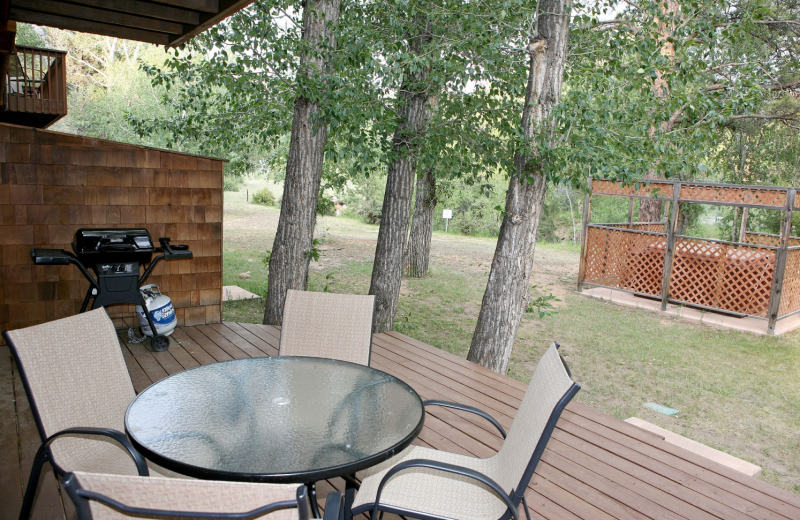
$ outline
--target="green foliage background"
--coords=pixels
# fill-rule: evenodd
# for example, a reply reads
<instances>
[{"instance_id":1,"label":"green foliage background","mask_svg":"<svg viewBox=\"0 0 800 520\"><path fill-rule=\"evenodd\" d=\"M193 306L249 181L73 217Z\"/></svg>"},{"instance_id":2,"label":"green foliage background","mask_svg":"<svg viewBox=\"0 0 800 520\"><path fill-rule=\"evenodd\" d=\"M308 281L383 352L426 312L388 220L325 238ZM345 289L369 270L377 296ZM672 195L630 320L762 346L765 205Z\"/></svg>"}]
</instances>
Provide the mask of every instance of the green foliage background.
<instances>
[{"instance_id":1,"label":"green foliage background","mask_svg":"<svg viewBox=\"0 0 800 520\"><path fill-rule=\"evenodd\" d=\"M417 167L434 169L439 189L436 229L445 228L440 209L453 209L452 232L492 236L497 233L513 151L524 144L517 131L527 75L526 38L535 29L535 3L527 0L479 1L436 0L344 1L330 68L312 83L298 83L296 72L303 46L300 36L302 1L261 0L177 50L168 50L123 40L19 24L18 43L68 50L69 114L54 129L73 133L226 158L228 177L265 176L279 183L283 179L294 96L300 91L320 101L330 132L323 177L321 213L332 212L332 198L347 204L348 212L375 224L379 219L391 140L396 124L394 99L405 74L427 67L438 102L432 107L431 126L418 150ZM574 240L576 219L580 221L586 179L590 176L632 180L647 175L741 183L797 185L800 167L800 69L797 21L800 9L794 0L695 0L679 2L680 11L667 13L668 5L653 0L635 3L575 2L562 103L555 109L556 131L537 140L551 182L539 235L546 240ZM683 207L686 227L701 235L729 236L737 225L732 211ZM424 19L433 38L420 57L408 52L407 39ZM598 200L593 206L594 221L625 221L628 209ZM778 224L774 214L751 214L752 228L773 232ZM653 90L657 79L666 83L662 95ZM666 44L675 52L663 53Z\"/></svg>"}]
</instances>

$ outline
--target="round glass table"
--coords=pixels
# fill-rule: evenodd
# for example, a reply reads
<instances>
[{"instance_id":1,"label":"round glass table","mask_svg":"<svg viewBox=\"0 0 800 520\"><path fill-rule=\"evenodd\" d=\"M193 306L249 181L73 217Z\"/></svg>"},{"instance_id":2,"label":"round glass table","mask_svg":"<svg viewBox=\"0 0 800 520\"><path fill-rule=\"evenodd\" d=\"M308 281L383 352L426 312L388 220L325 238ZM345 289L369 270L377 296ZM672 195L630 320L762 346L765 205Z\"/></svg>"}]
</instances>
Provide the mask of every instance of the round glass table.
<instances>
[{"instance_id":1,"label":"round glass table","mask_svg":"<svg viewBox=\"0 0 800 520\"><path fill-rule=\"evenodd\" d=\"M174 374L146 388L130 404L125 417L126 430L134 444L146 457L171 470L195 478L278 483L305 483L351 474L379 463L398 453L411 443L423 427L424 411L420 397L408 384L384 372L361 365L322 358L277 356L227 361L198 367Z\"/></svg>"}]
</instances>

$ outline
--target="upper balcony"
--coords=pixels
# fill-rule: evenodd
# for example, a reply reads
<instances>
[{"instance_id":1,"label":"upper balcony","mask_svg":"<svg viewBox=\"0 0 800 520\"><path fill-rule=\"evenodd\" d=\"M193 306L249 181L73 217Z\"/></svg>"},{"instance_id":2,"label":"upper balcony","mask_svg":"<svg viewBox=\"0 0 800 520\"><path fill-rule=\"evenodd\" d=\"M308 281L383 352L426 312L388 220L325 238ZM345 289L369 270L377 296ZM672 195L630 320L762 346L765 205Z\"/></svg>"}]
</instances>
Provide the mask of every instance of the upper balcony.
<instances>
[{"instance_id":1,"label":"upper balcony","mask_svg":"<svg viewBox=\"0 0 800 520\"><path fill-rule=\"evenodd\" d=\"M0 106L0 122L39 128L47 128L67 114L66 51L17 46L15 55L11 55L3 82L2 98Z\"/></svg>"}]
</instances>

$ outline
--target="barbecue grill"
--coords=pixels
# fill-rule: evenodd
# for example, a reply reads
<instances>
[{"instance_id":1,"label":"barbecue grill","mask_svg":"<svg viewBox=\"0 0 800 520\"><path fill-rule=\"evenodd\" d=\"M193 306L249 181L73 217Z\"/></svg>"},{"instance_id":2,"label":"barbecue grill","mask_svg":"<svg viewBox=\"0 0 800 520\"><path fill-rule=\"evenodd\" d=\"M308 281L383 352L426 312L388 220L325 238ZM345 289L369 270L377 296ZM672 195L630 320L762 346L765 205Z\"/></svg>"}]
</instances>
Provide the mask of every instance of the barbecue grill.
<instances>
[{"instance_id":1,"label":"barbecue grill","mask_svg":"<svg viewBox=\"0 0 800 520\"><path fill-rule=\"evenodd\" d=\"M139 289L157 264L162 260L189 258L193 256L187 245L170 245L170 238L159 238L160 247L155 246L147 229L79 229L75 234L72 244L73 252L55 249L32 249L31 255L35 265L61 265L74 264L89 281L90 286L84 299L80 312L85 312L92 298L91 309L117 304L141 304L152 334L151 345L154 351L166 351L170 343L166 336L159 335ZM140 275L140 268L144 268L144 272Z\"/></svg>"}]
</instances>

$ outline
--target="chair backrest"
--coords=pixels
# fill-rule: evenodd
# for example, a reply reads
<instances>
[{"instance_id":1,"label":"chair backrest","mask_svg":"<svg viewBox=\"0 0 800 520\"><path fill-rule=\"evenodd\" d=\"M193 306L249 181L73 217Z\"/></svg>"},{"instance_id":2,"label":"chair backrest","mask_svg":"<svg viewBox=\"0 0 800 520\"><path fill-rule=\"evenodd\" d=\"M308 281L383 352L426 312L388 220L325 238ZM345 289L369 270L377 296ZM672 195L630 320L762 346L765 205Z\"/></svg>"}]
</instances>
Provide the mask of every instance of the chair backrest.
<instances>
[{"instance_id":1,"label":"chair backrest","mask_svg":"<svg viewBox=\"0 0 800 520\"><path fill-rule=\"evenodd\" d=\"M113 323L103 308L27 328L8 331L3 334L15 358L42 440L63 429L71 427L104 427L123 431L125 411L135 395ZM79 467L87 449L97 445L108 446L108 441L74 437L67 437L57 440L51 447L54 460L65 469Z\"/></svg>"},{"instance_id":2,"label":"chair backrest","mask_svg":"<svg viewBox=\"0 0 800 520\"><path fill-rule=\"evenodd\" d=\"M523 493L529 482L563 409L579 390L580 386L573 382L566 366L557 351L557 344L553 343L539 361L507 436L499 452L494 456L501 470L498 471L499 483L503 488L509 490L514 489L516 493Z\"/></svg>"},{"instance_id":3,"label":"chair backrest","mask_svg":"<svg viewBox=\"0 0 800 520\"><path fill-rule=\"evenodd\" d=\"M367 365L370 359L372 335L372 321L374 309L374 296L328 293L288 290L286 295L280 341L279 355L322 357Z\"/></svg>"},{"instance_id":4,"label":"chair backrest","mask_svg":"<svg viewBox=\"0 0 800 520\"><path fill-rule=\"evenodd\" d=\"M294 484L268 484L161 478L75 472L67 474L63 480L63 486L75 504L80 520L121 520L133 518L170 518L168 512L219 513L221 519L226 514L248 512L271 505L277 506L278 510L251 517L273 520L304 520L308 518L308 501L305 487ZM154 510L163 514L137 514L132 508ZM122 505L121 509L105 504L103 499L110 499Z\"/></svg>"}]
</instances>

